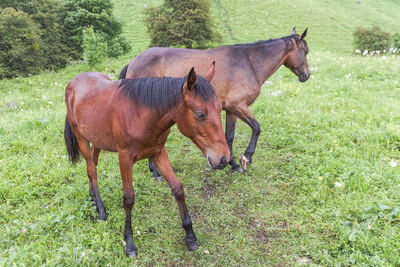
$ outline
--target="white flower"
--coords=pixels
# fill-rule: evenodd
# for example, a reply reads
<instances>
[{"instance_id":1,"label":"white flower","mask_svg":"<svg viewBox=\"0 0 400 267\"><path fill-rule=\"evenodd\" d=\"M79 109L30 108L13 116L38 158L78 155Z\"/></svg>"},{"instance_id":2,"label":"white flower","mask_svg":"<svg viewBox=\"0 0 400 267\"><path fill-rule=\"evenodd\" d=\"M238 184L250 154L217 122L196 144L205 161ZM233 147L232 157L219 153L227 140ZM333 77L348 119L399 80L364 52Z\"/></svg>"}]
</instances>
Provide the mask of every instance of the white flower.
<instances>
[{"instance_id":1,"label":"white flower","mask_svg":"<svg viewBox=\"0 0 400 267\"><path fill-rule=\"evenodd\" d=\"M350 74L346 74L345 76L346 78L350 78L351 76L351 72Z\"/></svg>"},{"instance_id":2,"label":"white flower","mask_svg":"<svg viewBox=\"0 0 400 267\"><path fill-rule=\"evenodd\" d=\"M339 183L340 182L335 182L335 184L334 185L339 188L343 187L343 184Z\"/></svg>"},{"instance_id":3,"label":"white flower","mask_svg":"<svg viewBox=\"0 0 400 267\"><path fill-rule=\"evenodd\" d=\"M140 235L142 233L139 231L137 231L137 234Z\"/></svg>"},{"instance_id":4,"label":"white flower","mask_svg":"<svg viewBox=\"0 0 400 267\"><path fill-rule=\"evenodd\" d=\"M362 54L364 55L364 56L368 54L368 50L364 50Z\"/></svg>"},{"instance_id":5,"label":"white flower","mask_svg":"<svg viewBox=\"0 0 400 267\"><path fill-rule=\"evenodd\" d=\"M360 54L362 52L360 50L356 49L355 52L356 54Z\"/></svg>"},{"instance_id":6,"label":"white flower","mask_svg":"<svg viewBox=\"0 0 400 267\"><path fill-rule=\"evenodd\" d=\"M378 50L375 52L379 55L380 54L380 50Z\"/></svg>"},{"instance_id":7,"label":"white flower","mask_svg":"<svg viewBox=\"0 0 400 267\"><path fill-rule=\"evenodd\" d=\"M381 59L384 60L388 57L386 56L382 56Z\"/></svg>"},{"instance_id":8,"label":"white flower","mask_svg":"<svg viewBox=\"0 0 400 267\"><path fill-rule=\"evenodd\" d=\"M81 253L82 256L86 256L86 253L84 252Z\"/></svg>"},{"instance_id":9,"label":"white flower","mask_svg":"<svg viewBox=\"0 0 400 267\"><path fill-rule=\"evenodd\" d=\"M279 91L276 91L270 94L273 96L278 96L282 94L283 92L281 90L277 90Z\"/></svg>"},{"instance_id":10,"label":"white flower","mask_svg":"<svg viewBox=\"0 0 400 267\"><path fill-rule=\"evenodd\" d=\"M390 166L392 167L396 167L397 166L397 162L393 160L392 159L389 163Z\"/></svg>"},{"instance_id":11,"label":"white flower","mask_svg":"<svg viewBox=\"0 0 400 267\"><path fill-rule=\"evenodd\" d=\"M203 252L206 254L209 254L209 252L206 248Z\"/></svg>"}]
</instances>

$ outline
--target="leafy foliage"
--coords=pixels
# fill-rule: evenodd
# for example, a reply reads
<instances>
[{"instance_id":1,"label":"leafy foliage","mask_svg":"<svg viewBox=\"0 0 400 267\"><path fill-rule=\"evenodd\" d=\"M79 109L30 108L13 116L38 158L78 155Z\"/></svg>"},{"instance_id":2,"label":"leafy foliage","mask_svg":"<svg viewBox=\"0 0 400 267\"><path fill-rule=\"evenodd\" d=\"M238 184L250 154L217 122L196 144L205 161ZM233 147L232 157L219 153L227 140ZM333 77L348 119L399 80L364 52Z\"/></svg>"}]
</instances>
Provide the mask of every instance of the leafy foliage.
<instances>
[{"instance_id":1,"label":"leafy foliage","mask_svg":"<svg viewBox=\"0 0 400 267\"><path fill-rule=\"evenodd\" d=\"M40 70L44 63L42 49L41 51L42 42L40 38L41 32L38 26L25 12L16 10L12 8L1 9L0 18L0 78L6 78L17 76L23 74L37 74Z\"/></svg>"},{"instance_id":2,"label":"leafy foliage","mask_svg":"<svg viewBox=\"0 0 400 267\"><path fill-rule=\"evenodd\" d=\"M210 42L219 39L219 35L213 32L213 26L211 22L210 9L210 5L209 1L203 0L186 0L182 1L176 0L164 0L164 3L158 7L150 8L145 11L147 16L145 20L146 25L151 37L151 46L181 46L189 48L196 47L202 48L210 46Z\"/></svg>"},{"instance_id":3,"label":"leafy foliage","mask_svg":"<svg viewBox=\"0 0 400 267\"><path fill-rule=\"evenodd\" d=\"M84 29L92 26L95 33L102 34L108 45L114 49L110 50L110 55L114 56L118 56L129 51L130 50L130 46L126 39L120 37L122 30L122 24L113 16L112 12L113 6L110 0L69 0L69 7L72 11L69 12L65 20L66 27L70 30L72 34L69 40L72 46L78 51L83 52L83 31Z\"/></svg>"},{"instance_id":4,"label":"leafy foliage","mask_svg":"<svg viewBox=\"0 0 400 267\"><path fill-rule=\"evenodd\" d=\"M121 36L122 25L112 14L112 5L110 0L103 1L97 0L19 0L11 1L7 0L0 3L1 8L11 7L18 11L17 15L19 22L11 17L8 10L7 16L2 18L4 34L0 37L6 44L0 46L0 52L2 56L0 62L1 71L0 78L38 73L42 69L57 69L65 67L70 60L76 60L81 58L83 54L83 29L92 26L97 34L101 35L108 45L108 55L115 57L125 53L130 50L130 46L126 39ZM29 24L29 30L23 26L6 28L7 23L20 24L22 19ZM32 47L34 43L34 52L29 52ZM10 50L10 46L15 47Z\"/></svg>"},{"instance_id":5,"label":"leafy foliage","mask_svg":"<svg viewBox=\"0 0 400 267\"><path fill-rule=\"evenodd\" d=\"M358 27L353 33L353 44L355 49L362 50L376 51L376 50L380 51L389 49L391 44L390 33L384 32L378 26L374 26L370 28L366 28Z\"/></svg>"},{"instance_id":6,"label":"leafy foliage","mask_svg":"<svg viewBox=\"0 0 400 267\"><path fill-rule=\"evenodd\" d=\"M393 47L394 47L398 49L400 49L400 33L395 33L395 35L394 33L392 37L393 43Z\"/></svg>"},{"instance_id":7,"label":"leafy foliage","mask_svg":"<svg viewBox=\"0 0 400 267\"><path fill-rule=\"evenodd\" d=\"M93 26L83 30L83 47L84 51L83 55L89 66L94 66L100 63L107 55L107 44L101 34L94 32Z\"/></svg>"}]
</instances>

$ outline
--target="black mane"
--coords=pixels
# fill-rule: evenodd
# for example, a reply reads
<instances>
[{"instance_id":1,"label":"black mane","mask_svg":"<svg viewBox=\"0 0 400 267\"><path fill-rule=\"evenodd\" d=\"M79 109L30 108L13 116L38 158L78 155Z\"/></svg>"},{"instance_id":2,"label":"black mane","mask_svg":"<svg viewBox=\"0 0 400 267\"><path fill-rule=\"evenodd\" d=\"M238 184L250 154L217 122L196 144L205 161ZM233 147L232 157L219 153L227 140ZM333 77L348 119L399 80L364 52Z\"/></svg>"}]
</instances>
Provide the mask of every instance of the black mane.
<instances>
[{"instance_id":1,"label":"black mane","mask_svg":"<svg viewBox=\"0 0 400 267\"><path fill-rule=\"evenodd\" d=\"M118 87L124 96L129 98L137 104L145 105L147 107L163 112L169 110L182 101L182 88L187 79L188 78L177 78L169 77L159 78L153 77L151 78L121 79ZM197 82L195 86L195 94L200 97L208 103L210 98L216 98L215 92L208 80L200 76L197 76Z\"/></svg>"}]
</instances>

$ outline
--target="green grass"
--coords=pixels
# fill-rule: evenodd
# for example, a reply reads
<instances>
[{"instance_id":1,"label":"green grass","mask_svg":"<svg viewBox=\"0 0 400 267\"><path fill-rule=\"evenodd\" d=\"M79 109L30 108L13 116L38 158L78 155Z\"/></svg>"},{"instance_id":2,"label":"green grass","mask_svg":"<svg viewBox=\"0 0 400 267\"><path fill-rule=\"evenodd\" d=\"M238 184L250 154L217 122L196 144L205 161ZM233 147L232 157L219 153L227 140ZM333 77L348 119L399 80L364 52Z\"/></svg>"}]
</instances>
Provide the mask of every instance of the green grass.
<instances>
[{"instance_id":1,"label":"green grass","mask_svg":"<svg viewBox=\"0 0 400 267\"><path fill-rule=\"evenodd\" d=\"M351 57L351 30L360 23L379 23L395 33L395 8L400 6L393 1L383 1L379 6L371 1L361 1L360 10L353 22L347 16L355 11L344 1L333 2L297 1L298 11L283 7L291 1L271 1L268 5L260 0L230 4L226 1L221 1L226 11L217 8L213 1L213 10L225 43L247 42L286 35L294 24L300 29L309 26L310 66L317 69L306 83L299 83L293 74L283 67L269 80L274 83L264 85L258 99L250 108L261 125L262 131L250 171L244 174L231 174L228 169L210 172L200 151L174 127L166 145L170 159L185 189L187 201L200 246L197 252L189 252L185 246L176 203L166 183L157 183L152 180L145 161L137 162L133 171L136 199L133 215L134 242L139 249L138 259L134 260L125 258L123 240L124 212L122 205L122 188L116 153L101 152L99 164L99 188L109 215L107 222L101 222L88 197L88 179L83 161L74 166L68 163L63 141L63 131L65 114L64 89L69 80L78 73L90 70L84 63L78 63L56 73L45 72L37 76L0 81L0 265L128 265L202 265L207 266L254 265L291 266L303 263L327 266L400 266L400 166L392 167L389 163L400 160L400 58ZM125 33L134 47L131 55L104 62L95 70L116 74L135 55L147 47L149 41L141 20L144 1L130 1L124 6L116 7L116 11L126 22ZM239 121L234 145L235 157L243 153L250 137L250 129ZM236 40L232 40L224 29L222 14L229 14L229 24ZM337 25L330 23L332 14L337 20ZM330 40L338 40L331 47ZM303 14L297 20L294 14Z\"/></svg>"}]
</instances>

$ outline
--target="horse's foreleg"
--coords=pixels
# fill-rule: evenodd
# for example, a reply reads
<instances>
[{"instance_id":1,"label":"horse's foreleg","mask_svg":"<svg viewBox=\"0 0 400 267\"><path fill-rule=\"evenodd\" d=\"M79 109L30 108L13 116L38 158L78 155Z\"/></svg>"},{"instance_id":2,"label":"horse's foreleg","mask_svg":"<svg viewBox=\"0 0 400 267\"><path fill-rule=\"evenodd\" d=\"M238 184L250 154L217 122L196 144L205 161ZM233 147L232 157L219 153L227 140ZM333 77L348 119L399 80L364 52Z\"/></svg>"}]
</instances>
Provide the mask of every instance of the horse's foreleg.
<instances>
[{"instance_id":1,"label":"horse's foreleg","mask_svg":"<svg viewBox=\"0 0 400 267\"><path fill-rule=\"evenodd\" d=\"M247 105L241 105L237 107L237 111L235 115L236 115L250 126L252 130L252 135L248 146L244 154L240 158L240 162L242 166L244 171L248 171L247 170L249 166L252 162L252 157L255 151L255 150L260 132L260 126L259 124L250 111Z\"/></svg>"},{"instance_id":2,"label":"horse's foreleg","mask_svg":"<svg viewBox=\"0 0 400 267\"><path fill-rule=\"evenodd\" d=\"M161 182L162 181L162 177L157 168L157 167L154 162L150 159L149 160L149 169L151 173L152 171L155 180L158 182Z\"/></svg>"},{"instance_id":3,"label":"horse's foreleg","mask_svg":"<svg viewBox=\"0 0 400 267\"><path fill-rule=\"evenodd\" d=\"M100 151L100 149L94 147L91 150L89 142L81 138L77 137L79 148L82 154L85 159L87 167L87 172L89 179L89 194L96 203L97 211L98 209L100 220L106 220L107 218L104 205L101 199L100 194L98 189L97 178L97 172L96 167L98 162L98 158Z\"/></svg>"},{"instance_id":4,"label":"horse's foreleg","mask_svg":"<svg viewBox=\"0 0 400 267\"><path fill-rule=\"evenodd\" d=\"M125 219L125 225L124 236L126 244L126 256L135 258L137 254L137 249L133 242L133 233L131 223L131 214L135 199L135 195L132 182L132 171L133 163L132 157L129 152L119 151L118 155L119 157L119 162L122 181L123 187L123 204L125 211L126 218Z\"/></svg>"},{"instance_id":5,"label":"horse's foreleg","mask_svg":"<svg viewBox=\"0 0 400 267\"><path fill-rule=\"evenodd\" d=\"M228 111L226 111L226 120L225 135L226 139L230 152L230 157L229 164L231 165L232 171L237 171L241 173L243 172L243 170L240 165L235 162L233 155L233 151L232 147L234 138L236 122L237 117L232 113Z\"/></svg>"},{"instance_id":6,"label":"horse's foreleg","mask_svg":"<svg viewBox=\"0 0 400 267\"><path fill-rule=\"evenodd\" d=\"M182 185L174 173L169 161L167 152L164 146L159 154L155 155L153 159L158 168L168 183L175 198L177 202L179 209L182 222L182 226L186 232L186 236L185 240L189 250L193 251L198 249L197 239L193 230L192 226L192 222L186 206L184 192Z\"/></svg>"}]
</instances>

